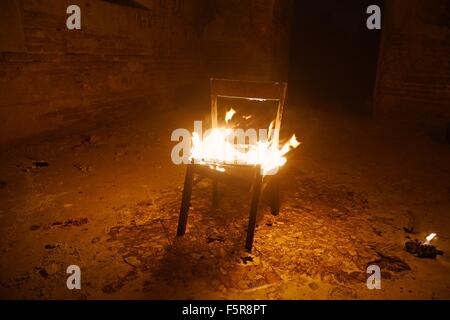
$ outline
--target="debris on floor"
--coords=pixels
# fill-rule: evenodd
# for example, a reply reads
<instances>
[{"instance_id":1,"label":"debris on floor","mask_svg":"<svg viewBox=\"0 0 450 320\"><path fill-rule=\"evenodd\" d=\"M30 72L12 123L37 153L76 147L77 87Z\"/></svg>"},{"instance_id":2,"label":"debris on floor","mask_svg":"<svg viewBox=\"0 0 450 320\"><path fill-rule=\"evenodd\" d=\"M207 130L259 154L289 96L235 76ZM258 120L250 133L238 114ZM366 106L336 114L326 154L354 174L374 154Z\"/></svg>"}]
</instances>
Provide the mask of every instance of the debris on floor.
<instances>
[{"instance_id":1,"label":"debris on floor","mask_svg":"<svg viewBox=\"0 0 450 320\"><path fill-rule=\"evenodd\" d=\"M84 225L88 223L88 218L84 217L79 217L81 218L71 218L64 221L54 221L48 224L42 226L37 224L33 224L28 228L32 231L40 230L41 229L46 230L59 227L64 228L75 226L76 227Z\"/></svg>"},{"instance_id":2,"label":"debris on floor","mask_svg":"<svg viewBox=\"0 0 450 320\"><path fill-rule=\"evenodd\" d=\"M184 170L159 170L157 175L150 170L161 164L155 161L147 163L136 160L138 149L149 160L155 151L147 145L146 136L125 148L127 141L105 140L108 134L104 132L99 148L97 137L81 143L79 135L57 144L70 147L76 143L82 145L78 153L61 151L57 148L48 148L52 153L30 150L20 150L20 154L34 154L34 159L27 158L19 165L34 167L29 175L13 169L19 164L15 160L3 167L0 183L0 195L6 195L0 215L3 219L2 265L9 266L0 279L0 287L12 297L45 299L73 297L71 292L64 297L67 265L76 264L83 268L83 292L88 298L203 299L285 299L298 298L345 299L385 297L387 291L395 298L429 298L435 290L439 298L448 298L446 272L448 257L439 258L439 263L426 259L417 259L405 251L405 243L424 230L433 230L444 235L445 218L425 223L411 218L410 209L420 213L424 208L408 204L400 207L396 199L387 198L385 179L380 180L380 194L334 176L311 172L311 168L286 167L286 176L282 180L282 204L279 216L271 216L267 195L262 195L257 221L254 250L250 253L244 251L250 196L248 189L226 185L220 186L220 205L213 208L211 196L212 185L210 179L196 180L189 215L186 236L176 237ZM379 264L383 281L383 290L366 290L367 265ZM121 155L122 148L130 160L118 166L112 157ZM447 250L447 237L440 238L439 249ZM439 200L446 200L448 189L440 188ZM35 162L40 159L48 160L49 167ZM26 251L20 265L14 259ZM88 165L94 166L95 174L81 174L89 172ZM20 190L11 200L7 199L15 189ZM16 221L13 229L8 221ZM390 199L394 204L385 205Z\"/></svg>"},{"instance_id":3,"label":"debris on floor","mask_svg":"<svg viewBox=\"0 0 450 320\"><path fill-rule=\"evenodd\" d=\"M92 167L90 166L86 166L79 164L73 164L73 167L84 173L87 173L85 174L92 172Z\"/></svg>"},{"instance_id":4,"label":"debris on floor","mask_svg":"<svg viewBox=\"0 0 450 320\"><path fill-rule=\"evenodd\" d=\"M34 161L33 164L34 167L39 168L45 167L49 166L49 163L45 161Z\"/></svg>"},{"instance_id":5,"label":"debris on floor","mask_svg":"<svg viewBox=\"0 0 450 320\"><path fill-rule=\"evenodd\" d=\"M36 160L30 157L26 157L30 160L31 160L31 164L23 166L17 166L20 167L21 171L29 173L29 172L36 171L36 170L50 166L49 162L41 160Z\"/></svg>"},{"instance_id":6,"label":"debris on floor","mask_svg":"<svg viewBox=\"0 0 450 320\"><path fill-rule=\"evenodd\" d=\"M65 221L64 222L64 227L73 226L80 226L88 223L88 219L85 217L81 217L83 218L75 218L69 219Z\"/></svg>"},{"instance_id":7,"label":"debris on floor","mask_svg":"<svg viewBox=\"0 0 450 320\"><path fill-rule=\"evenodd\" d=\"M96 135L86 135L82 136L82 142L87 145L96 145L100 144L100 137Z\"/></svg>"},{"instance_id":8,"label":"debris on floor","mask_svg":"<svg viewBox=\"0 0 450 320\"><path fill-rule=\"evenodd\" d=\"M443 251L438 249L434 246L430 244L423 243L416 239L415 240L406 242L405 247L406 251L419 258L424 258L435 259L439 255L443 255L444 253Z\"/></svg>"}]
</instances>

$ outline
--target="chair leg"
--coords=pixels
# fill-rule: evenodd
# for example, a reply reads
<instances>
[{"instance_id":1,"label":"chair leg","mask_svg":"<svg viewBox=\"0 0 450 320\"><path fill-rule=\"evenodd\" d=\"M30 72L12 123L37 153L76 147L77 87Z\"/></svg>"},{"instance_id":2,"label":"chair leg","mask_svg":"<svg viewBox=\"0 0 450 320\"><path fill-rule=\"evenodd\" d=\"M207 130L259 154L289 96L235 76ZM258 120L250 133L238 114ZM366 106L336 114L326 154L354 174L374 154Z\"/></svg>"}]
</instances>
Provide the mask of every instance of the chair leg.
<instances>
[{"instance_id":1,"label":"chair leg","mask_svg":"<svg viewBox=\"0 0 450 320\"><path fill-rule=\"evenodd\" d=\"M274 177L272 178L271 195L271 201L270 205L271 209L271 214L275 216L279 214L280 206L280 197L279 182L278 177Z\"/></svg>"},{"instance_id":2,"label":"chair leg","mask_svg":"<svg viewBox=\"0 0 450 320\"><path fill-rule=\"evenodd\" d=\"M182 201L180 210L180 214L178 223L177 236L181 236L185 234L188 215L190 204L192 189L194 169L193 165L189 164L187 167L182 198Z\"/></svg>"},{"instance_id":3,"label":"chair leg","mask_svg":"<svg viewBox=\"0 0 450 320\"><path fill-rule=\"evenodd\" d=\"M247 230L246 247L247 251L251 252L253 246L254 234L256 224L256 220L258 208L259 200L261 192L262 177L259 165L256 169L255 180L253 184L251 205L250 209L248 226Z\"/></svg>"},{"instance_id":4,"label":"chair leg","mask_svg":"<svg viewBox=\"0 0 450 320\"><path fill-rule=\"evenodd\" d=\"M219 203L219 196L218 183L217 179L213 179L212 197L212 202L214 207L217 207Z\"/></svg>"}]
</instances>

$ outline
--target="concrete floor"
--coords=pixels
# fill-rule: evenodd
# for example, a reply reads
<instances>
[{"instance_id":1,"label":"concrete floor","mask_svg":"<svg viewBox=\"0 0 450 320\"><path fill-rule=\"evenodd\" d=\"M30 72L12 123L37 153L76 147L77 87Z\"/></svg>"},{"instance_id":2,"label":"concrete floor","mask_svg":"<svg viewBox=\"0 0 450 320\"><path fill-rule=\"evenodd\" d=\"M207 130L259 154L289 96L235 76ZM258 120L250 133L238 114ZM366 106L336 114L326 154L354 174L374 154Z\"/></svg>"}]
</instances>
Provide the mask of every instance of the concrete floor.
<instances>
[{"instance_id":1,"label":"concrete floor","mask_svg":"<svg viewBox=\"0 0 450 320\"><path fill-rule=\"evenodd\" d=\"M255 239L255 248L251 256L243 251L249 196L248 191L221 185L222 195L220 207L212 210L210 202L210 183L204 179L196 182L186 237L176 239L175 233L185 167L173 165L170 159L172 130L181 127L191 129L194 121L206 112L187 110L156 115L143 113L90 130L61 132L23 142L19 145L4 147L1 152L0 183L0 266L0 298L101 299L133 298L142 299L232 299L450 299L450 222L450 148L423 135L393 129L361 117L315 111L306 108L295 113L292 108L286 112L285 134L296 133L302 145L291 154L283 173L283 204L279 217L271 217L263 198ZM434 242L446 254L433 260L415 258L403 249L407 237L422 239L433 231L439 236ZM382 268L382 290L368 290L366 286L366 265L376 263ZM65 268L74 264L81 267L81 290L67 290ZM35 167L33 161L47 161L49 166ZM404 227L413 228L414 234L405 233Z\"/></svg>"}]
</instances>

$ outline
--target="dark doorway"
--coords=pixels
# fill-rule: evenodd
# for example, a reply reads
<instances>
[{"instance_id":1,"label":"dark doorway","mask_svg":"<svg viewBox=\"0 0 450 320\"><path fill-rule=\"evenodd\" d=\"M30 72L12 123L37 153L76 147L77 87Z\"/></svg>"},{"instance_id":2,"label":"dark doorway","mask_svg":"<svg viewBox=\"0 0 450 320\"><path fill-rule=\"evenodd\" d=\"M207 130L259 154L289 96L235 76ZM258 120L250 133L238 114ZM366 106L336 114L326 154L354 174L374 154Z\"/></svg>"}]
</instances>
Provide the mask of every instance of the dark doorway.
<instances>
[{"instance_id":1,"label":"dark doorway","mask_svg":"<svg viewBox=\"0 0 450 320\"><path fill-rule=\"evenodd\" d=\"M337 1L331 0L295 0L294 5L294 19L292 28L289 73L289 100L291 104L301 106L306 104L315 108L329 108L360 113L371 113L372 96L375 80L381 31L377 30L369 30L366 26L366 21L369 16L366 11L371 4L379 5L383 13L384 1L376 0Z\"/></svg>"}]
</instances>

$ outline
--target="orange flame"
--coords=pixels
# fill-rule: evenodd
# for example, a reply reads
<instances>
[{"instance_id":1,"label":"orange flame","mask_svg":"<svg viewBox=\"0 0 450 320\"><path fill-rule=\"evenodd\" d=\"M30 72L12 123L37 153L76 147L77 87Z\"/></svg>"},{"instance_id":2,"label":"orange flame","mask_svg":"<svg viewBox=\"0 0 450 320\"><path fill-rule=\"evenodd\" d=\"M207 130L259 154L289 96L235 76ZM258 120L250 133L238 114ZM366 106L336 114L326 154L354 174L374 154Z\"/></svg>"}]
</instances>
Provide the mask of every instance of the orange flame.
<instances>
[{"instance_id":1,"label":"orange flame","mask_svg":"<svg viewBox=\"0 0 450 320\"><path fill-rule=\"evenodd\" d=\"M225 118L225 122L228 123L229 123L235 114L237 112L232 108L227 112L226 113Z\"/></svg>"},{"instance_id":2,"label":"orange flame","mask_svg":"<svg viewBox=\"0 0 450 320\"><path fill-rule=\"evenodd\" d=\"M221 163L232 164L260 165L264 175L270 174L280 167L284 166L287 161L285 156L289 151L298 147L300 144L294 134L281 148L273 141L274 122L272 121L269 127L267 137L259 137L254 143L246 144L242 141L239 143L235 143L236 134L233 128L227 127L229 126L209 130L202 139L197 132L192 132L192 145L190 159L196 163L208 165L212 168L222 172L226 170L220 166ZM237 112L232 108L225 114L225 121L227 125Z\"/></svg>"},{"instance_id":3,"label":"orange flame","mask_svg":"<svg viewBox=\"0 0 450 320\"><path fill-rule=\"evenodd\" d=\"M437 235L436 233L432 233L426 237L426 239L428 243L432 241Z\"/></svg>"}]
</instances>

